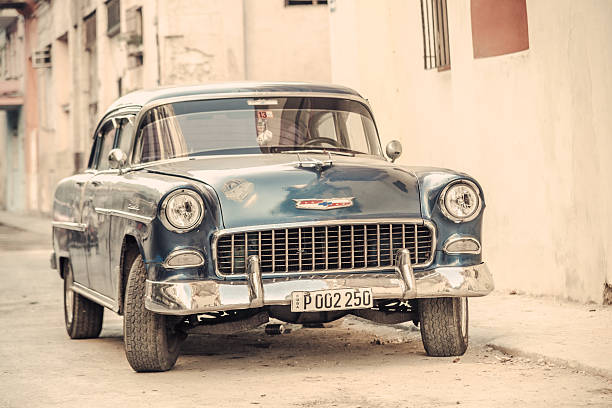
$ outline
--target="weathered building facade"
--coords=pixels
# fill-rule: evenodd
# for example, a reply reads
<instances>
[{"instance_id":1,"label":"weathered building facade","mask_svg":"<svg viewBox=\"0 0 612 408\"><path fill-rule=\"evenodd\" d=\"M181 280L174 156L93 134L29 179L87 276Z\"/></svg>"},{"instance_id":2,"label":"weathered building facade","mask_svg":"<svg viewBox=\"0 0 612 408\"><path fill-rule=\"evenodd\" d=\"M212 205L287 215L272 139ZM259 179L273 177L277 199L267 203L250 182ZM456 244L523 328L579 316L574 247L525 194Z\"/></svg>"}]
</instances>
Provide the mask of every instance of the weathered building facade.
<instances>
[{"instance_id":1,"label":"weathered building facade","mask_svg":"<svg viewBox=\"0 0 612 408\"><path fill-rule=\"evenodd\" d=\"M7 56L2 62L16 66L9 74L2 73L2 96L15 87L13 105L4 107L0 116L0 157L7 157L0 166L0 208L16 211L49 213L52 205L51 198L56 181L83 168L86 162L94 127L99 117L117 97L133 90L171 85L243 80L297 80L329 82L331 78L329 43L329 16L326 1L314 1L309 4L279 0L228 0L220 1L198 0L33 0L27 1L1 1L0 30L0 47Z\"/></svg>"},{"instance_id":2,"label":"weathered building facade","mask_svg":"<svg viewBox=\"0 0 612 408\"><path fill-rule=\"evenodd\" d=\"M498 287L601 303L603 286L612 283L612 214L609 203L612 199L612 116L608 112L612 102L612 3L607 0L332 0L328 1L254 0L98 0L0 1L0 158L0 207L11 210L49 212L51 192L57 180L84 167L95 120L117 96L137 89L168 85L237 80L297 80L331 82L353 87L372 101L383 143L398 138L405 146L400 162L463 169L482 181L487 201L483 247L495 274Z\"/></svg>"},{"instance_id":3,"label":"weathered building facade","mask_svg":"<svg viewBox=\"0 0 612 408\"><path fill-rule=\"evenodd\" d=\"M0 196L0 202L5 209L18 209L23 207L24 196L23 192L25 169L24 139L25 129L24 93L25 89L24 43L25 39L24 31L25 27L24 17L15 10L0 10L0 30L4 32L0 37L0 136Z\"/></svg>"},{"instance_id":4,"label":"weathered building facade","mask_svg":"<svg viewBox=\"0 0 612 408\"><path fill-rule=\"evenodd\" d=\"M606 0L576 1L538 0L389 0L382 2L375 0L335 0L330 15L333 82L358 88L372 103L383 140L399 139L405 147L399 162L451 168L468 172L482 182L487 202L483 247L499 287L600 303L605 282L612 283L612 137L612 42L612 2Z\"/></svg>"}]
</instances>

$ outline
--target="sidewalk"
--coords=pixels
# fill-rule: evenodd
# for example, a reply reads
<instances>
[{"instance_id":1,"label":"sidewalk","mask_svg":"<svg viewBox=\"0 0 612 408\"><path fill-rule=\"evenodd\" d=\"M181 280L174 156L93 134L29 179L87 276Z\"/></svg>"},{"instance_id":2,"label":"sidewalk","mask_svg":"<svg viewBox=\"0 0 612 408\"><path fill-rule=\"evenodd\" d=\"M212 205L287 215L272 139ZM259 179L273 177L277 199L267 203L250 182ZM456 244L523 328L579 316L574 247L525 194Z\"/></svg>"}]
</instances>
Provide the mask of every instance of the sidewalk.
<instances>
[{"instance_id":1,"label":"sidewalk","mask_svg":"<svg viewBox=\"0 0 612 408\"><path fill-rule=\"evenodd\" d=\"M522 295L511 295L495 292L486 297L470 299L470 333L472 342L487 344L508 354L535 359L543 359L548 362L607 377L612 379L612 307L592 304L584 304L562 301L546 297L534 297Z\"/></svg>"},{"instance_id":2,"label":"sidewalk","mask_svg":"<svg viewBox=\"0 0 612 408\"><path fill-rule=\"evenodd\" d=\"M40 216L36 216L19 214L4 211L0 211L0 224L2 224L20 229L29 232L41 234L50 239L52 231L51 223L51 219Z\"/></svg>"},{"instance_id":3,"label":"sidewalk","mask_svg":"<svg viewBox=\"0 0 612 408\"><path fill-rule=\"evenodd\" d=\"M495 292L486 297L470 299L470 340L472 344L484 344L509 354L537 360L543 359L548 362L602 376L612 379L612 307L599 305L568 302L546 297L535 297L523 295L512 295ZM51 219L32 216L24 216L0 211L0 223L51 237ZM383 338L414 337L416 328L410 323L391 326L383 326L363 322L363 330L371 331ZM406 336L402 336L398 331L398 327L405 331Z\"/></svg>"},{"instance_id":4,"label":"sidewalk","mask_svg":"<svg viewBox=\"0 0 612 408\"><path fill-rule=\"evenodd\" d=\"M487 296L479 298L471 298L469 302L469 333L471 345L488 346L512 356L530 360L536 363L546 363L569 368L612 379L612 307L599 305L575 303L557 300L549 297L536 297L524 295L510 295L496 291ZM394 343L420 340L419 330L411 322L388 326L369 322L359 318L350 318L349 325L368 332L381 340Z\"/></svg>"}]
</instances>

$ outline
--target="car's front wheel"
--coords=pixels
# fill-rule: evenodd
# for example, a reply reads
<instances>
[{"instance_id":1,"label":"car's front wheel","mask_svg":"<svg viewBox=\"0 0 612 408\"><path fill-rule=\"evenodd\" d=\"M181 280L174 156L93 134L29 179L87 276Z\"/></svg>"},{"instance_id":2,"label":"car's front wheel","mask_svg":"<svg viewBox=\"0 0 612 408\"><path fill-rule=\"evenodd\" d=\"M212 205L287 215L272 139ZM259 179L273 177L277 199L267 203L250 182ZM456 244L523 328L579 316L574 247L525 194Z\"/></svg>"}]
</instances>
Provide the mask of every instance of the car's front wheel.
<instances>
[{"instance_id":1,"label":"car's front wheel","mask_svg":"<svg viewBox=\"0 0 612 408\"><path fill-rule=\"evenodd\" d=\"M421 335L425 349L428 355L438 357L459 356L464 354L468 345L468 302L466 297L460 298L435 298L419 299L418 306L420 323Z\"/></svg>"},{"instance_id":2,"label":"car's front wheel","mask_svg":"<svg viewBox=\"0 0 612 408\"><path fill-rule=\"evenodd\" d=\"M126 287L124 310L124 341L127 360L133 369L138 372L144 372L167 371L173 367L179 354L181 344L186 336L174 328L176 320L171 317L153 313L145 308L146 269L141 255L137 255L131 267Z\"/></svg>"},{"instance_id":3,"label":"car's front wheel","mask_svg":"<svg viewBox=\"0 0 612 408\"><path fill-rule=\"evenodd\" d=\"M64 310L65 324L68 335L73 339L80 339L95 338L99 336L102 328L104 307L74 292L73 287L73 271L69 261L64 264Z\"/></svg>"}]
</instances>

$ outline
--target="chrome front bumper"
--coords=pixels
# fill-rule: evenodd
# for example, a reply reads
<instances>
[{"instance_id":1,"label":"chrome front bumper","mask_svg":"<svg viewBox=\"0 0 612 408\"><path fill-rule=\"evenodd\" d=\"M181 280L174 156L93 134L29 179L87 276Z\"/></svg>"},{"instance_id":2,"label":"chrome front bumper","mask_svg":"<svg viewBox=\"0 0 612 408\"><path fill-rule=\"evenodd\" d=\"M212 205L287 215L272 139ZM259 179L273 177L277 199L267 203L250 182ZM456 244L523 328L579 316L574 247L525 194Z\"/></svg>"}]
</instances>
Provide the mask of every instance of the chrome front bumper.
<instances>
[{"instance_id":1,"label":"chrome front bumper","mask_svg":"<svg viewBox=\"0 0 612 408\"><path fill-rule=\"evenodd\" d=\"M157 313L176 315L187 315L215 311L257 308L269 305L291 305L292 292L344 288L372 288L374 299L406 299L444 297L471 297L488 295L494 288L492 276L485 263L464 267L442 267L432 270L414 273L410 263L410 252L406 249L398 251L395 262L395 274L376 274L322 275L289 279L262 279L258 256L249 256L247 279L243 281L222 281L204 280L181 282L159 282L147 280L145 305L147 309Z\"/></svg>"}]
</instances>

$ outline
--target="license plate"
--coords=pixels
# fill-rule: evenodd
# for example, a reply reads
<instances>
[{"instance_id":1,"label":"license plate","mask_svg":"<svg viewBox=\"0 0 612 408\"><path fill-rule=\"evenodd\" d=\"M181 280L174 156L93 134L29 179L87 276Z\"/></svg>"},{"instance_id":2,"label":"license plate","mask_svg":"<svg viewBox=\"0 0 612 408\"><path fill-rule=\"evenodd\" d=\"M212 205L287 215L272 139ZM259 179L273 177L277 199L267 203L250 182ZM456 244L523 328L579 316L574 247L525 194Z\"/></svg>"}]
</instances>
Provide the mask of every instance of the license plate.
<instances>
[{"instance_id":1,"label":"license plate","mask_svg":"<svg viewBox=\"0 0 612 408\"><path fill-rule=\"evenodd\" d=\"M373 297L371 288L352 288L348 289L333 289L307 292L303 291L299 292L292 292L291 312L297 312L326 311L339 310L369 308L373 307Z\"/></svg>"}]
</instances>

